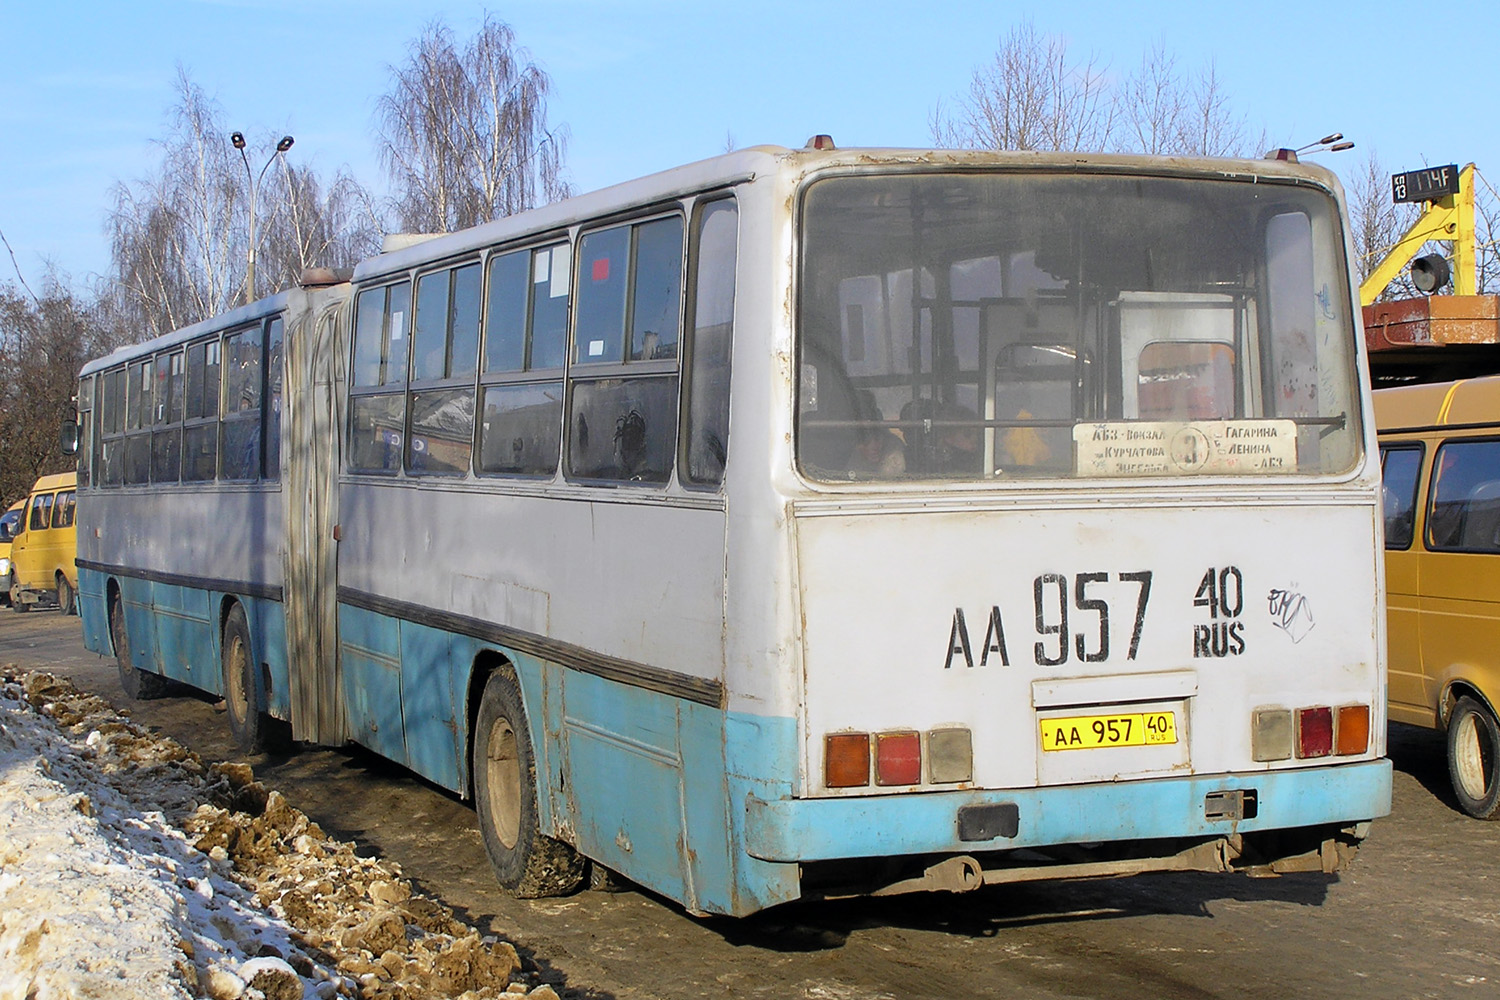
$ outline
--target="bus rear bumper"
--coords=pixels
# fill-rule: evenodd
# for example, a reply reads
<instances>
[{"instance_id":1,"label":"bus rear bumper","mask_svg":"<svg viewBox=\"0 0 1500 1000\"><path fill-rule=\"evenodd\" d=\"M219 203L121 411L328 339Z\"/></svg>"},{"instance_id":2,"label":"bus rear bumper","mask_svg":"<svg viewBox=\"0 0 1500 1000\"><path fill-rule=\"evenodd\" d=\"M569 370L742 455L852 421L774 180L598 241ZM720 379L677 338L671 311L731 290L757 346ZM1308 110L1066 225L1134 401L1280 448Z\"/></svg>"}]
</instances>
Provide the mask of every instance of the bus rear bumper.
<instances>
[{"instance_id":1,"label":"bus rear bumper","mask_svg":"<svg viewBox=\"0 0 1500 1000\"><path fill-rule=\"evenodd\" d=\"M1226 837L1245 833L1354 824L1388 815L1391 806L1392 766L1387 758L1341 765L1234 775L1189 776L1014 790L977 790L770 801L748 799L744 845L751 857L774 862L797 862L961 852L966 853L1106 842ZM1225 803L1240 803L1241 809L1222 808Z\"/></svg>"}]
</instances>

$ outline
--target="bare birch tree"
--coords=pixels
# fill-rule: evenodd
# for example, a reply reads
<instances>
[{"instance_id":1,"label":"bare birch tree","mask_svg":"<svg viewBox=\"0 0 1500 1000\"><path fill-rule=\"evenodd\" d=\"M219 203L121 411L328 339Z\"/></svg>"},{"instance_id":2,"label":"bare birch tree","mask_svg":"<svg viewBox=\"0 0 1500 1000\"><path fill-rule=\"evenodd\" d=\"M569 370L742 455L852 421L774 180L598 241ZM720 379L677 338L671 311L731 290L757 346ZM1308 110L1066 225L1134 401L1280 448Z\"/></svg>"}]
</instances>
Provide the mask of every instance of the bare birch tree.
<instances>
[{"instance_id":1,"label":"bare birch tree","mask_svg":"<svg viewBox=\"0 0 1500 1000\"><path fill-rule=\"evenodd\" d=\"M1040 34L1028 20L1002 38L994 60L974 71L968 90L950 114L940 104L930 119L934 139L941 144L988 149L1114 151L1169 155L1258 155L1247 121L1234 113L1211 62L1199 72L1184 75L1176 58L1160 41L1144 54L1137 71L1115 83L1095 56L1081 62L1071 58L1063 38Z\"/></svg>"},{"instance_id":2,"label":"bare birch tree","mask_svg":"<svg viewBox=\"0 0 1500 1000\"><path fill-rule=\"evenodd\" d=\"M263 194L265 212L259 236L263 236L260 259L267 265L257 273L272 291L295 284L304 269L315 267L346 268L379 252L384 225L372 196L345 171L337 171L326 191L312 169L296 167L282 157L273 183Z\"/></svg>"},{"instance_id":3,"label":"bare birch tree","mask_svg":"<svg viewBox=\"0 0 1500 1000\"><path fill-rule=\"evenodd\" d=\"M251 197L255 197L257 294L272 294L294 281L305 266L350 266L377 249L382 226L369 195L341 170L325 193L313 171L292 165L272 142L255 144L282 159L278 170L264 171L254 184L222 121L223 111L180 68L167 136L158 142L162 154L160 171L133 183L117 184L108 223L112 260L110 277L119 293L108 298L118 313L134 324L142 340L214 315L243 302L250 245Z\"/></svg>"},{"instance_id":4,"label":"bare birch tree","mask_svg":"<svg viewBox=\"0 0 1500 1000\"><path fill-rule=\"evenodd\" d=\"M1347 203L1355 258L1354 264L1359 282L1363 283L1388 255L1416 218L1418 209L1410 204L1395 204L1392 199L1389 174L1382 165L1375 150L1369 150L1351 178L1347 191ZM1404 270L1381 294L1381 300L1409 297L1419 294Z\"/></svg>"},{"instance_id":5,"label":"bare birch tree","mask_svg":"<svg viewBox=\"0 0 1500 1000\"><path fill-rule=\"evenodd\" d=\"M400 228L410 231L437 232L461 229L564 197L570 192L562 176L566 131L548 125L546 115L550 80L517 45L511 27L486 15L478 33L460 51L450 30L440 20L431 23L413 45L408 63L393 70L392 89L378 100L378 144L393 190L393 205Z\"/></svg>"},{"instance_id":6,"label":"bare birch tree","mask_svg":"<svg viewBox=\"0 0 1500 1000\"><path fill-rule=\"evenodd\" d=\"M1117 96L1125 148L1151 155L1164 155L1175 152L1185 131L1189 110L1189 102L1176 69L1176 58L1165 50L1163 43L1159 41L1143 57L1139 71L1125 80Z\"/></svg>"},{"instance_id":7,"label":"bare birch tree","mask_svg":"<svg viewBox=\"0 0 1500 1000\"><path fill-rule=\"evenodd\" d=\"M1002 41L992 62L973 71L968 92L958 100L956 112L946 113L940 104L931 117L932 134L939 144L995 149L1038 150L1102 150L1108 148L1114 127L1114 109L1105 72L1094 57L1081 61L1070 58L1067 44L1061 37L1040 35L1029 19L1014 27Z\"/></svg>"},{"instance_id":8,"label":"bare birch tree","mask_svg":"<svg viewBox=\"0 0 1500 1000\"><path fill-rule=\"evenodd\" d=\"M1500 192L1483 171L1476 167L1475 173L1476 177L1476 249L1477 291L1481 294L1500 294Z\"/></svg>"},{"instance_id":9,"label":"bare birch tree","mask_svg":"<svg viewBox=\"0 0 1500 1000\"><path fill-rule=\"evenodd\" d=\"M1236 115L1217 75L1216 65L1211 61L1202 70L1186 79L1179 70L1177 59L1159 40L1143 56L1139 70L1121 83L1115 97L1117 123L1114 148L1118 151L1160 155L1218 156L1255 156L1262 152L1266 143L1264 131L1254 143L1245 118Z\"/></svg>"},{"instance_id":10,"label":"bare birch tree","mask_svg":"<svg viewBox=\"0 0 1500 1000\"><path fill-rule=\"evenodd\" d=\"M1215 64L1212 60L1197 75L1189 88L1188 111L1179 134L1178 152L1185 155L1255 157L1271 147L1265 128L1254 134L1246 117L1235 113L1218 77Z\"/></svg>"},{"instance_id":11,"label":"bare birch tree","mask_svg":"<svg viewBox=\"0 0 1500 1000\"><path fill-rule=\"evenodd\" d=\"M131 185L117 184L109 225L114 278L128 290L148 333L156 335L225 310L239 292L243 282L246 235L240 221L244 214L242 184L236 174L242 167L217 122L218 110L180 67L176 84L177 98L166 139L160 140L162 163L160 173Z\"/></svg>"}]
</instances>

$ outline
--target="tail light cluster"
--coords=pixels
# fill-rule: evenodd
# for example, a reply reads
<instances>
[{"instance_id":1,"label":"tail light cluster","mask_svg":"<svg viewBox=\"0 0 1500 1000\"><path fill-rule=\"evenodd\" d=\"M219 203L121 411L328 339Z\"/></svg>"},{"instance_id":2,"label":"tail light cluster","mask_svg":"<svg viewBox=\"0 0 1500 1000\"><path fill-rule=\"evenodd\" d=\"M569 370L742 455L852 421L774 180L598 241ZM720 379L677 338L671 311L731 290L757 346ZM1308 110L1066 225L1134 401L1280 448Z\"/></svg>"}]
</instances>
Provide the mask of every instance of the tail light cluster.
<instances>
[{"instance_id":1,"label":"tail light cluster","mask_svg":"<svg viewBox=\"0 0 1500 1000\"><path fill-rule=\"evenodd\" d=\"M1255 761L1278 761L1292 758L1303 759L1364 754L1368 749L1370 741L1370 706L1358 704L1334 707L1318 706L1295 709L1270 708L1255 710L1252 727L1252 754Z\"/></svg>"},{"instance_id":2,"label":"tail light cluster","mask_svg":"<svg viewBox=\"0 0 1500 1000\"><path fill-rule=\"evenodd\" d=\"M910 786L924 783L924 757L926 764L926 783L953 784L972 780L973 767L972 736L970 729L954 727L926 731L900 730L874 733L844 732L829 734L825 737L824 783L829 788L865 787L873 783L879 786Z\"/></svg>"}]
</instances>

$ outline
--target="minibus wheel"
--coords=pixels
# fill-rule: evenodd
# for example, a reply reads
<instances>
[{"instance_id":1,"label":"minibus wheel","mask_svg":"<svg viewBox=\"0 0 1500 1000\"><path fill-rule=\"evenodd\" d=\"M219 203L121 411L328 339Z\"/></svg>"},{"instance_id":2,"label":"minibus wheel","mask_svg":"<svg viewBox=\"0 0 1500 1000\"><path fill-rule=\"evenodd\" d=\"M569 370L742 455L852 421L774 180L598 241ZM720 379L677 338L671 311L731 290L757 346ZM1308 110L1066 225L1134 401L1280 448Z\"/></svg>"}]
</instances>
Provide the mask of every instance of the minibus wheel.
<instances>
[{"instance_id":1,"label":"minibus wheel","mask_svg":"<svg viewBox=\"0 0 1500 1000\"><path fill-rule=\"evenodd\" d=\"M1452 785L1461 808L1470 816L1491 821L1500 816L1500 725L1487 707L1475 699L1466 696L1458 699L1447 727L1447 756Z\"/></svg>"},{"instance_id":2,"label":"minibus wheel","mask_svg":"<svg viewBox=\"0 0 1500 1000\"><path fill-rule=\"evenodd\" d=\"M221 647L224 699L232 737L241 749L253 753L265 749L265 726L256 695L255 669L246 617L242 607L236 603L225 617Z\"/></svg>"},{"instance_id":3,"label":"minibus wheel","mask_svg":"<svg viewBox=\"0 0 1500 1000\"><path fill-rule=\"evenodd\" d=\"M520 899L563 895L576 890L582 883L586 863L571 847L539 832L535 761L528 726L515 677L508 667L493 672L486 681L476 717L471 762L477 811L485 847L500 885Z\"/></svg>"},{"instance_id":4,"label":"minibus wheel","mask_svg":"<svg viewBox=\"0 0 1500 1000\"><path fill-rule=\"evenodd\" d=\"M109 624L111 640L115 654L120 681L127 696L134 700L150 700L162 697L167 691L168 681L160 675L140 670L132 665L128 635L123 614L123 602L117 594L111 598L109 613Z\"/></svg>"},{"instance_id":5,"label":"minibus wheel","mask_svg":"<svg viewBox=\"0 0 1500 1000\"><path fill-rule=\"evenodd\" d=\"M60 572L56 578L56 597L59 610L63 616L72 616L75 612L75 598L73 589L64 575Z\"/></svg>"}]
</instances>

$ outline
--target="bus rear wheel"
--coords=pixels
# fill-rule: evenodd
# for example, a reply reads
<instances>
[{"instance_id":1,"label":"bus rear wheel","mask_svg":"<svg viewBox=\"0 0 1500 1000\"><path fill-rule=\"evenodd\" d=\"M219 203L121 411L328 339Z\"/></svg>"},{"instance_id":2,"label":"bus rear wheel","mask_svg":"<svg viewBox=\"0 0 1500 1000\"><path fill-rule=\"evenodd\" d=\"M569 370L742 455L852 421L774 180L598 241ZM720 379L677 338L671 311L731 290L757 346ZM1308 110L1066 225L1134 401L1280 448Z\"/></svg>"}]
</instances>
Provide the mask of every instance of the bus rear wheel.
<instances>
[{"instance_id":1,"label":"bus rear wheel","mask_svg":"<svg viewBox=\"0 0 1500 1000\"><path fill-rule=\"evenodd\" d=\"M58 573L56 580L56 598L59 609L63 616L70 616L74 614L76 609L75 593L69 582L62 573Z\"/></svg>"},{"instance_id":2,"label":"bus rear wheel","mask_svg":"<svg viewBox=\"0 0 1500 1000\"><path fill-rule=\"evenodd\" d=\"M221 646L224 697L231 734L237 745L246 752L256 753L266 749L266 729L264 717L260 711L256 694L255 669L246 617L242 607L236 603L225 617Z\"/></svg>"},{"instance_id":3,"label":"bus rear wheel","mask_svg":"<svg viewBox=\"0 0 1500 1000\"><path fill-rule=\"evenodd\" d=\"M1469 815L1479 819L1492 820L1500 817L1500 724L1485 705L1471 697L1460 697L1457 702L1447 728L1447 755L1452 785L1461 808Z\"/></svg>"},{"instance_id":4,"label":"bus rear wheel","mask_svg":"<svg viewBox=\"0 0 1500 1000\"><path fill-rule=\"evenodd\" d=\"M114 649L120 681L127 696L134 700L150 700L162 697L167 691L167 679L157 674L143 671L133 666L121 598L117 594L111 599L109 611L109 624L111 640Z\"/></svg>"},{"instance_id":5,"label":"bus rear wheel","mask_svg":"<svg viewBox=\"0 0 1500 1000\"><path fill-rule=\"evenodd\" d=\"M509 670L499 670L487 679L480 702L475 725L471 764L474 779L475 805L486 850L501 886L520 899L563 895L579 889L585 874L585 861L569 845L543 835L539 830L535 762L527 724L517 682Z\"/></svg>"}]
</instances>

